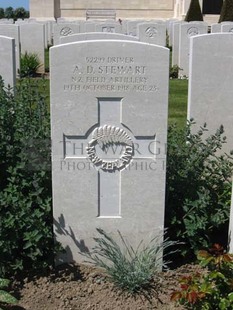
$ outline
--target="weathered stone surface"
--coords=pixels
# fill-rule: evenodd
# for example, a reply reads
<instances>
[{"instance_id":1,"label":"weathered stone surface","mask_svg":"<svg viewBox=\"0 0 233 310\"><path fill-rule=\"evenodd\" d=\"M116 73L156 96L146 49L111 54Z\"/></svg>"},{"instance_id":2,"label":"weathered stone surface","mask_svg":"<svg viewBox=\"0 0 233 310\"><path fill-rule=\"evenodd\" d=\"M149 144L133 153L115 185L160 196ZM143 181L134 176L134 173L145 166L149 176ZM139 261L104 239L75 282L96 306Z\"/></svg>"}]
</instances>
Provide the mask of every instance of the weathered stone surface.
<instances>
[{"instance_id":1,"label":"weathered stone surface","mask_svg":"<svg viewBox=\"0 0 233 310\"><path fill-rule=\"evenodd\" d=\"M3 78L5 87L9 87L7 86L14 87L16 82L16 69L15 48L15 40L12 38L7 37L3 36L0 36L0 74Z\"/></svg>"},{"instance_id":2,"label":"weathered stone surface","mask_svg":"<svg viewBox=\"0 0 233 310\"><path fill-rule=\"evenodd\" d=\"M20 70L20 52L19 35L19 27L18 25L8 24L4 24L0 26L0 35L3 36L14 38L15 42L15 49L16 67L16 73L17 75L19 68Z\"/></svg>"},{"instance_id":3,"label":"weathered stone surface","mask_svg":"<svg viewBox=\"0 0 233 310\"><path fill-rule=\"evenodd\" d=\"M208 25L206 23L202 22L191 22L187 23L181 23L180 25L179 46L179 61L178 65L182 70L179 71L179 75L182 76L188 77L189 75L189 61L190 43L190 39L193 35L194 36L207 33L208 29Z\"/></svg>"},{"instance_id":4,"label":"weathered stone surface","mask_svg":"<svg viewBox=\"0 0 233 310\"><path fill-rule=\"evenodd\" d=\"M139 23L137 26L137 37L138 35L140 41L148 43L162 46L166 46L166 24L161 22L162 23L156 23L152 22L148 23L149 22L145 23Z\"/></svg>"},{"instance_id":5,"label":"weathered stone surface","mask_svg":"<svg viewBox=\"0 0 233 310\"><path fill-rule=\"evenodd\" d=\"M24 24L20 24L20 36L21 50L21 54L28 53L30 53L37 54L39 58L41 65L38 71L38 72L42 73L44 72L45 56L45 28L44 24L36 23L22 23Z\"/></svg>"},{"instance_id":6,"label":"weathered stone surface","mask_svg":"<svg viewBox=\"0 0 233 310\"><path fill-rule=\"evenodd\" d=\"M96 228L100 227L117 239L117 229L135 247L142 240L146 242L162 229L164 221L165 169L166 157L165 150L167 129L169 50L163 47L130 41L97 40L59 45L50 49L52 143L54 230L57 238L68 252L59 258L59 262L75 260L80 262L86 260L78 253L94 247L93 238L96 234Z\"/></svg>"},{"instance_id":7,"label":"weathered stone surface","mask_svg":"<svg viewBox=\"0 0 233 310\"><path fill-rule=\"evenodd\" d=\"M95 40L120 40L137 41L139 40L138 37L114 33L101 32L101 33L96 32L88 33L76 34L60 38L60 43L62 44L74 42L78 41Z\"/></svg>"},{"instance_id":8,"label":"weathered stone surface","mask_svg":"<svg viewBox=\"0 0 233 310\"><path fill-rule=\"evenodd\" d=\"M190 71L188 101L188 118L194 118L197 124L196 129L206 123L208 130L208 135L215 132L221 125L223 125L228 142L223 145L223 151L229 153L233 148L233 107L232 103L233 93L233 73L232 69L233 65L233 59L231 55L233 47L233 34L225 33L216 33L214 34L202 35L191 38Z\"/></svg>"}]
</instances>

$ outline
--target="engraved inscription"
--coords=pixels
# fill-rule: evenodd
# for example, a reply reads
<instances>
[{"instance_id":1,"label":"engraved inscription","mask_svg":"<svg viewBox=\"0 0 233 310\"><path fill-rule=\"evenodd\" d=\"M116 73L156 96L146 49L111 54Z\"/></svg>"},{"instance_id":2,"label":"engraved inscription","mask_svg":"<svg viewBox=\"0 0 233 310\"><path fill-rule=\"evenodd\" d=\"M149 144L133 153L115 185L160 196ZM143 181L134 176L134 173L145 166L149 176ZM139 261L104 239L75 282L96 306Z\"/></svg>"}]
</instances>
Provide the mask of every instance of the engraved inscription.
<instances>
[{"instance_id":1,"label":"engraved inscription","mask_svg":"<svg viewBox=\"0 0 233 310\"><path fill-rule=\"evenodd\" d=\"M196 35L200 34L199 33L198 28L196 27L192 27L187 30L187 35L190 37Z\"/></svg>"},{"instance_id":2,"label":"engraved inscription","mask_svg":"<svg viewBox=\"0 0 233 310\"><path fill-rule=\"evenodd\" d=\"M60 30L60 35L63 36L67 36L72 34L73 32L71 28L69 27L65 27Z\"/></svg>"},{"instance_id":3,"label":"engraved inscription","mask_svg":"<svg viewBox=\"0 0 233 310\"><path fill-rule=\"evenodd\" d=\"M115 27L107 26L102 28L102 32L115 33Z\"/></svg>"},{"instance_id":4,"label":"engraved inscription","mask_svg":"<svg viewBox=\"0 0 233 310\"><path fill-rule=\"evenodd\" d=\"M233 33L233 28L230 28L229 31L231 33Z\"/></svg>"},{"instance_id":5,"label":"engraved inscription","mask_svg":"<svg viewBox=\"0 0 233 310\"><path fill-rule=\"evenodd\" d=\"M132 140L125 130L121 129L121 128L109 125L105 125L95 129L92 134L92 140L88 142L86 149L87 155L93 164L104 171L110 171L121 170L127 166L130 162L133 156L134 151L133 144ZM107 160L100 158L97 153L96 148L97 146L103 150L110 145L123 145L124 149L121 156L113 160Z\"/></svg>"},{"instance_id":6,"label":"engraved inscription","mask_svg":"<svg viewBox=\"0 0 233 310\"><path fill-rule=\"evenodd\" d=\"M158 32L156 27L148 27L145 32L146 36L148 36L150 38L154 38L157 34Z\"/></svg>"},{"instance_id":7,"label":"engraved inscription","mask_svg":"<svg viewBox=\"0 0 233 310\"><path fill-rule=\"evenodd\" d=\"M158 87L152 80L152 83L147 75L147 66L135 61L134 57L92 57L85 57L85 62L74 64L71 73L71 78L70 83L64 84L63 90L66 92L79 92L98 91L117 92L122 91L127 92L131 91L140 92L158 92Z\"/></svg>"}]
</instances>

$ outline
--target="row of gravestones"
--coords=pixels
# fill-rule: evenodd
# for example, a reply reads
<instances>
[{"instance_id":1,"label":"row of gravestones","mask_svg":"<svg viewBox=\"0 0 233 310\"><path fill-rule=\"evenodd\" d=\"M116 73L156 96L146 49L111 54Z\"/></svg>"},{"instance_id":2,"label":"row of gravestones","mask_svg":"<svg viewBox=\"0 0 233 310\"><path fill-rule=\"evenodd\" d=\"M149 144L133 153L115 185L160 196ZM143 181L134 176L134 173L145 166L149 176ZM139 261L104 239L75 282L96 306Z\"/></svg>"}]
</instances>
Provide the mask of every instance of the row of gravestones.
<instances>
[{"instance_id":1,"label":"row of gravestones","mask_svg":"<svg viewBox=\"0 0 233 310\"><path fill-rule=\"evenodd\" d=\"M169 68L169 49L131 40L90 40L55 46L50 49L51 75L51 114L53 147L52 158L54 222L56 238L66 248L66 253L59 257L59 262L70 261L84 261L81 253L91 249L94 244L93 238L96 233L96 228L100 227L117 239L117 229L128 239L132 246L136 246L141 240L148 241L157 233L163 229L164 215L167 127ZM207 34L191 37L188 118L195 118L198 127L207 122L210 134L223 124L228 141L225 145L223 151L229 153L233 146L233 111L232 107L233 81L231 52L233 47L233 34ZM230 234L232 229L233 210L231 215ZM233 242L231 241L231 251L233 251Z\"/></svg>"},{"instance_id":2,"label":"row of gravestones","mask_svg":"<svg viewBox=\"0 0 233 310\"><path fill-rule=\"evenodd\" d=\"M40 22L32 19L26 20L17 20L13 26L13 20L6 20L2 19L0 22L0 35L15 38L16 72L20 69L20 54L25 52L36 53L39 57L41 64L39 71L43 74L45 58L44 48L53 43L55 45L69 41L62 39L77 33L103 32L124 34L137 37L138 41L164 46L166 45L166 34L169 33L169 43L173 46L172 65L176 65L180 68L179 75L189 77L189 70L188 66L189 60L189 38L194 35L207 33L208 27L206 23L202 22L198 22L186 23L173 19L165 21L161 20L148 21L136 20L124 20L119 22L113 21L100 22L94 21L74 21L69 23L65 20L59 20L56 24L54 21ZM211 26L211 32L231 32L233 28L233 23L226 22L221 24L215 24Z\"/></svg>"},{"instance_id":3,"label":"row of gravestones","mask_svg":"<svg viewBox=\"0 0 233 310\"><path fill-rule=\"evenodd\" d=\"M190 37L197 35L204 34L208 33L208 24L204 22L190 22L176 21L172 23L172 30L170 36L171 43L173 49L172 60L172 66L176 65L180 68L179 73L179 78L185 77L189 77L189 57ZM211 33L229 33L233 32L233 22L224 22L220 24L215 24L211 25L210 29Z\"/></svg>"},{"instance_id":4,"label":"row of gravestones","mask_svg":"<svg viewBox=\"0 0 233 310\"><path fill-rule=\"evenodd\" d=\"M104 22L91 21L87 22L83 21L66 23L68 21L61 21L57 23L53 21L41 22L32 19L26 20L17 20L14 25L12 20L1 19L0 22L0 35L13 38L15 39L15 52L16 64L15 69L16 75L20 68L20 55L26 52L31 53L35 53L38 55L41 65L38 71L44 73L45 53L44 48L53 43L55 45L60 44L62 39L74 34L81 33L99 32L120 34L125 33L136 37L137 40L144 42L165 46L166 44L166 25L164 21L152 21L144 23L142 21L128 21L116 22L112 21ZM12 81L15 81L15 77L10 79L11 85Z\"/></svg>"},{"instance_id":5,"label":"row of gravestones","mask_svg":"<svg viewBox=\"0 0 233 310\"><path fill-rule=\"evenodd\" d=\"M50 58L51 66L51 110L53 153L53 195L55 226L55 232L58 240L63 244L67 251L61 260L81 260L78 251L84 251L93 245L92 238L95 234L95 228L100 227L109 232L120 230L134 246L141 240L149 240L159 229L163 229L165 185L167 119L169 50L163 47L137 42L134 37L122 40L119 34L108 34L108 40L102 40L98 33L95 39L91 33L91 40L55 46L51 50ZM223 123L228 141L223 151L229 152L233 145L232 126L232 85L233 81L231 52L233 47L233 34L219 33L190 37L190 64L188 118L194 117L198 126L207 122L210 133ZM3 66L12 65L12 58L6 58L14 54L14 39L0 37ZM8 52L4 49L9 42Z\"/></svg>"}]
</instances>

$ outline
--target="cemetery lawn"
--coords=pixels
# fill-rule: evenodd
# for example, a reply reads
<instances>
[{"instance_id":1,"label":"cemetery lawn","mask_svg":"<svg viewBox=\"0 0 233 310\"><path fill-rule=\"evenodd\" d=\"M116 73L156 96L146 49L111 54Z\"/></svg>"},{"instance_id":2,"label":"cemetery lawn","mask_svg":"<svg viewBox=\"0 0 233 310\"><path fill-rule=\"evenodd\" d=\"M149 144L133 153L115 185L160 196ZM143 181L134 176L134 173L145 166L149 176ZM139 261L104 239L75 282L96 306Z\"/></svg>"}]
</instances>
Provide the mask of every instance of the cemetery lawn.
<instances>
[{"instance_id":1,"label":"cemetery lawn","mask_svg":"<svg viewBox=\"0 0 233 310\"><path fill-rule=\"evenodd\" d=\"M180 128L185 126L187 117L187 107L188 85L188 80L175 79L171 79L173 80L170 80L169 95L169 116L168 121L170 125L173 124L177 124L177 128L178 126Z\"/></svg>"}]
</instances>

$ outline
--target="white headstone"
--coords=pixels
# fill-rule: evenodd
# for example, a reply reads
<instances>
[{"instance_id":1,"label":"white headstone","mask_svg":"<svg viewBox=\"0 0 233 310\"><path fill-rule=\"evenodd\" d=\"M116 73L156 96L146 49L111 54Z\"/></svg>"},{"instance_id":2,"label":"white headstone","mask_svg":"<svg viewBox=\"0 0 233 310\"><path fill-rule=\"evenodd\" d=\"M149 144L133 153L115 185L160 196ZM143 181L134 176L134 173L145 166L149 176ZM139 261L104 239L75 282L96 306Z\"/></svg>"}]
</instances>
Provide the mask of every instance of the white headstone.
<instances>
[{"instance_id":1,"label":"white headstone","mask_svg":"<svg viewBox=\"0 0 233 310\"><path fill-rule=\"evenodd\" d=\"M10 37L15 39L15 49L16 67L16 73L17 75L19 68L20 70L20 51L19 36L20 32L19 31L19 26L17 25L5 24L7 25L1 25L0 30L0 35L3 36Z\"/></svg>"},{"instance_id":2,"label":"white headstone","mask_svg":"<svg viewBox=\"0 0 233 310\"><path fill-rule=\"evenodd\" d=\"M84 25L84 33L91 32L95 32L95 29L96 23L92 21L86 21Z\"/></svg>"},{"instance_id":3,"label":"white headstone","mask_svg":"<svg viewBox=\"0 0 233 310\"><path fill-rule=\"evenodd\" d=\"M14 22L14 20L12 19L0 19L0 24L13 24Z\"/></svg>"},{"instance_id":4,"label":"white headstone","mask_svg":"<svg viewBox=\"0 0 233 310\"><path fill-rule=\"evenodd\" d=\"M225 23L221 24L221 32L228 32L233 33L233 22L227 22L229 23Z\"/></svg>"},{"instance_id":5,"label":"white headstone","mask_svg":"<svg viewBox=\"0 0 233 310\"><path fill-rule=\"evenodd\" d=\"M166 21L167 28L168 38L169 46L172 46L173 38L173 24L176 22L178 22L178 19L170 19Z\"/></svg>"},{"instance_id":6,"label":"white headstone","mask_svg":"<svg viewBox=\"0 0 233 310\"><path fill-rule=\"evenodd\" d=\"M128 21L127 22L127 34L133 36L137 36L137 25L140 23L145 22L142 20L130 20Z\"/></svg>"},{"instance_id":7,"label":"white headstone","mask_svg":"<svg viewBox=\"0 0 233 310\"><path fill-rule=\"evenodd\" d=\"M232 56L233 44L233 34L223 33L217 33L198 36L191 39L190 68L190 72L188 98L188 119L193 118L197 124L196 125L196 129L206 123L209 130L207 134L215 133L218 128L223 124L228 143L223 144L223 151L229 153L233 148L233 106L232 102L233 94L233 60Z\"/></svg>"},{"instance_id":8,"label":"white headstone","mask_svg":"<svg viewBox=\"0 0 233 310\"><path fill-rule=\"evenodd\" d=\"M221 32L221 24L219 23L214 23L216 24L211 24L211 33L217 33Z\"/></svg>"},{"instance_id":9,"label":"white headstone","mask_svg":"<svg viewBox=\"0 0 233 310\"><path fill-rule=\"evenodd\" d=\"M38 55L41 65L39 68L38 72L42 73L44 72L45 56L45 28L44 24L36 23L26 23L24 24L20 24L20 36L21 50L21 54L30 53L32 53Z\"/></svg>"},{"instance_id":10,"label":"white headstone","mask_svg":"<svg viewBox=\"0 0 233 310\"><path fill-rule=\"evenodd\" d=\"M76 34L65 37L61 37L60 40L60 44L62 44L80 41L93 40L120 40L137 41L139 40L138 37L131 36L122 34L115 33L99 32L92 32L88 33Z\"/></svg>"},{"instance_id":11,"label":"white headstone","mask_svg":"<svg viewBox=\"0 0 233 310\"><path fill-rule=\"evenodd\" d=\"M180 30L180 26L181 22L174 22L173 25L173 33L172 50L172 66L177 65L178 65L179 61L179 46Z\"/></svg>"},{"instance_id":12,"label":"white headstone","mask_svg":"<svg viewBox=\"0 0 233 310\"><path fill-rule=\"evenodd\" d=\"M65 23L61 22L63 23L55 24L53 26L53 44L54 46L59 44L60 41L60 37L67 36L80 32L80 28L79 24L73 23Z\"/></svg>"},{"instance_id":13,"label":"white headstone","mask_svg":"<svg viewBox=\"0 0 233 310\"><path fill-rule=\"evenodd\" d=\"M60 262L73 260L78 262L86 260L78 253L92 248L94 244L93 238L96 234L96 228L100 227L116 238L118 229L134 248L142 239L145 243L163 228L164 218L165 176L165 149L167 129L169 50L163 47L131 41L102 40L65 44L50 48L51 99L52 145L53 203L56 238L68 252L60 258Z\"/></svg>"},{"instance_id":14,"label":"white headstone","mask_svg":"<svg viewBox=\"0 0 233 310\"><path fill-rule=\"evenodd\" d=\"M189 60L190 42L190 38L193 36L207 33L208 31L208 24L207 24L203 22L190 22L188 23L181 23L180 26L179 48L179 61L178 65L182 70L179 71L179 75L182 76L188 77L189 75Z\"/></svg>"},{"instance_id":15,"label":"white headstone","mask_svg":"<svg viewBox=\"0 0 233 310\"><path fill-rule=\"evenodd\" d=\"M12 38L7 37L3 36L0 36L0 74L3 78L5 87L9 87L7 86L14 87L16 83L16 69L15 48L15 40Z\"/></svg>"},{"instance_id":16,"label":"white headstone","mask_svg":"<svg viewBox=\"0 0 233 310\"><path fill-rule=\"evenodd\" d=\"M166 46L166 24L164 23L139 23L137 26L137 37L138 35L140 41L148 43L162 46Z\"/></svg>"}]
</instances>

